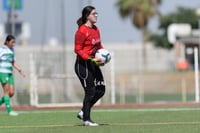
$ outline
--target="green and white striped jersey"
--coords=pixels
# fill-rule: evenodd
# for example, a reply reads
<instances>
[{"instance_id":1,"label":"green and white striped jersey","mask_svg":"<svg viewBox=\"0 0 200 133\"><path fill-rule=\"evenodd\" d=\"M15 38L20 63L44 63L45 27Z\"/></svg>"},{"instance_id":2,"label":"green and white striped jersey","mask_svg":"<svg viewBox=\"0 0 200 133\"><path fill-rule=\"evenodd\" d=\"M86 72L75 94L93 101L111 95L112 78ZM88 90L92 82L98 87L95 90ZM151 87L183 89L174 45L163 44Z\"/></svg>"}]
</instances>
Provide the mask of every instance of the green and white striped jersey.
<instances>
[{"instance_id":1,"label":"green and white striped jersey","mask_svg":"<svg viewBox=\"0 0 200 133\"><path fill-rule=\"evenodd\" d=\"M0 47L0 73L12 73L13 69L12 65L14 60L15 60L14 51L14 49L12 48L10 48L5 45L4 45Z\"/></svg>"}]
</instances>

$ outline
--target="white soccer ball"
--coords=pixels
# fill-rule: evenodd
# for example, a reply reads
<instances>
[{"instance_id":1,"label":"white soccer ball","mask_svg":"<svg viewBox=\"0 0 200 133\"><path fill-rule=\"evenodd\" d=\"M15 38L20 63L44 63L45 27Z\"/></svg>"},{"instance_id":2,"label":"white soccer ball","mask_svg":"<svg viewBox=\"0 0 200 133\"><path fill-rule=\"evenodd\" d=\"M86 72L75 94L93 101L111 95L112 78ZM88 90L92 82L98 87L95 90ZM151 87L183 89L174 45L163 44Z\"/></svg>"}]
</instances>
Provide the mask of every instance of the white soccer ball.
<instances>
[{"instance_id":1,"label":"white soccer ball","mask_svg":"<svg viewBox=\"0 0 200 133\"><path fill-rule=\"evenodd\" d=\"M106 49L103 48L98 50L97 51L95 55L95 58L100 59L102 64L106 64L107 63L111 60L111 56L110 52Z\"/></svg>"}]
</instances>

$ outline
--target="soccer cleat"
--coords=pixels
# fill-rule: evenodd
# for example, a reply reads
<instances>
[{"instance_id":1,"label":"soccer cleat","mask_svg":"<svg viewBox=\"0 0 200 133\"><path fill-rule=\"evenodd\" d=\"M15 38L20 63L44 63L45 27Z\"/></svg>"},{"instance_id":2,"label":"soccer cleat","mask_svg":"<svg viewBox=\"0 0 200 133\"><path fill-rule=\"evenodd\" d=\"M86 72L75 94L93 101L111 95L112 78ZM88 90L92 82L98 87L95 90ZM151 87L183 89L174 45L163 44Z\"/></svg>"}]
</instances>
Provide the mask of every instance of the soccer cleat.
<instances>
[{"instance_id":1,"label":"soccer cleat","mask_svg":"<svg viewBox=\"0 0 200 133\"><path fill-rule=\"evenodd\" d=\"M11 116L18 116L18 113L14 111L12 111L8 113L10 117Z\"/></svg>"},{"instance_id":2,"label":"soccer cleat","mask_svg":"<svg viewBox=\"0 0 200 133\"><path fill-rule=\"evenodd\" d=\"M83 111L82 110L77 114L77 118L80 118L78 119L83 120Z\"/></svg>"},{"instance_id":3,"label":"soccer cleat","mask_svg":"<svg viewBox=\"0 0 200 133\"><path fill-rule=\"evenodd\" d=\"M100 125L96 123L91 121L84 121L83 127L84 126L97 126Z\"/></svg>"}]
</instances>

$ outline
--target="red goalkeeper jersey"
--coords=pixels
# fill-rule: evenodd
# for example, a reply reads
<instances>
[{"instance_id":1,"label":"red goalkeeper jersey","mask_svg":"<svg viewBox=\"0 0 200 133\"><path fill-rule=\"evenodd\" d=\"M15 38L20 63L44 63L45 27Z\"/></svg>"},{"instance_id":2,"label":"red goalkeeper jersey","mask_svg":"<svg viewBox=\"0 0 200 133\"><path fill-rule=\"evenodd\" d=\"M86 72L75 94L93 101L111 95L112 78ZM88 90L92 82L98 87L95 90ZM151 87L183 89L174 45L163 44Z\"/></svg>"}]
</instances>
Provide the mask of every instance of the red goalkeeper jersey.
<instances>
[{"instance_id":1,"label":"red goalkeeper jersey","mask_svg":"<svg viewBox=\"0 0 200 133\"><path fill-rule=\"evenodd\" d=\"M94 57L97 50L101 48L103 48L102 43L101 45L100 33L98 29L95 25L91 28L86 26L85 24L84 24L80 26L75 35L75 46L74 48L75 52L77 55L78 56L84 60L86 60L90 57Z\"/></svg>"}]
</instances>

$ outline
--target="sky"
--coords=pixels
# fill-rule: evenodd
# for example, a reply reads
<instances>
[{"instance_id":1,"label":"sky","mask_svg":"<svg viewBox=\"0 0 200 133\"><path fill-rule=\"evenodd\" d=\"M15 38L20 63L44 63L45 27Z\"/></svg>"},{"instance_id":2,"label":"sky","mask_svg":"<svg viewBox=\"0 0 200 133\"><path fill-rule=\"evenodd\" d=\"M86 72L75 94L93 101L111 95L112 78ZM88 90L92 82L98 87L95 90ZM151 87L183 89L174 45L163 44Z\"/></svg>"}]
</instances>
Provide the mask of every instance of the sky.
<instances>
[{"instance_id":1,"label":"sky","mask_svg":"<svg viewBox=\"0 0 200 133\"><path fill-rule=\"evenodd\" d=\"M16 11L18 17L16 21L23 22L27 22L31 24L31 37L29 41L32 44L42 44L48 43L51 38L57 39L59 43L64 42L67 44L73 44L74 38L74 34L77 28L76 20L80 17L82 8L87 5L91 4L96 7L97 12L99 13L98 20L96 24L99 28L101 33L102 42L107 43L123 43L129 42L131 43L136 42L141 42L141 35L140 31L135 28L132 24L129 18L125 19L121 19L119 15L118 10L115 4L118 0L23 0L23 6L22 10ZM183 7L196 8L200 7L200 0L162 0L162 4L159 6L159 10L160 10L162 14L165 14L176 11L177 7L181 6ZM2 0L0 2L0 23L5 23L7 20L7 11L3 10L2 5ZM149 29L155 32L158 30L158 21L155 16L150 22L148 26Z\"/></svg>"}]
</instances>

